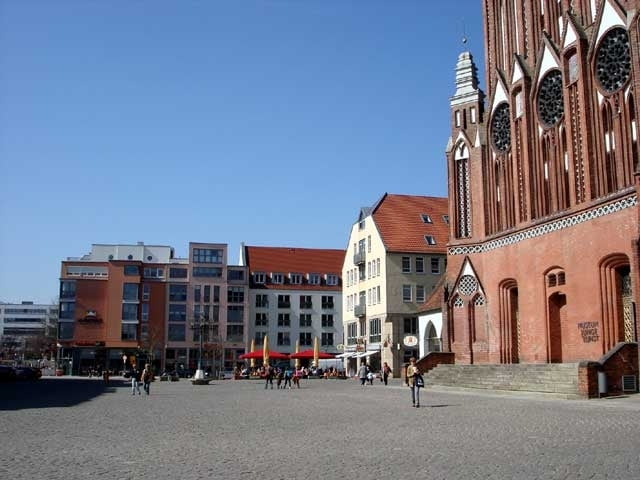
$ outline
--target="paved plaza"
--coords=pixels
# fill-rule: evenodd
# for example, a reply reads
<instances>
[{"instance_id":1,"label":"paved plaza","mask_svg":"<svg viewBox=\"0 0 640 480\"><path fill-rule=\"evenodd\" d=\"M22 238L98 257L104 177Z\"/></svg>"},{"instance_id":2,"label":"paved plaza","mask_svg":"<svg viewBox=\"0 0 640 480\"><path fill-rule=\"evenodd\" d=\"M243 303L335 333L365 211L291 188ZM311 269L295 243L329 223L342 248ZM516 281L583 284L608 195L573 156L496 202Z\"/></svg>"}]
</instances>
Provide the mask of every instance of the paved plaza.
<instances>
[{"instance_id":1,"label":"paved plaza","mask_svg":"<svg viewBox=\"0 0 640 480\"><path fill-rule=\"evenodd\" d=\"M640 397L581 401L526 396L509 396L478 392L423 391L422 409L411 408L410 393L397 379L388 388L378 383L363 388L354 380L306 380L300 390L264 390L261 381L220 381L208 386L192 386L190 382L153 382L150 395L131 395L129 385L116 378L108 388L96 379L42 379L38 382L0 384L0 431L1 437L0 478L7 479L273 479L379 479L383 478L428 479L571 479L640 478Z\"/></svg>"}]
</instances>

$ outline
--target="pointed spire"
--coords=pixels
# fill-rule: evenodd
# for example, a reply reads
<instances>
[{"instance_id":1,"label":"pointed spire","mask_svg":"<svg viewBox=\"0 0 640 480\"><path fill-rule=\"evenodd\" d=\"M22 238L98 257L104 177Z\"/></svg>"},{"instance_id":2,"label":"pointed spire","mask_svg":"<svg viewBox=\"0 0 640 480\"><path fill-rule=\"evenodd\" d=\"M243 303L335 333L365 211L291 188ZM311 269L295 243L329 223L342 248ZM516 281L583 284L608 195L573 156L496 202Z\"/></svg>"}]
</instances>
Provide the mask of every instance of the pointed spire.
<instances>
[{"instance_id":1,"label":"pointed spire","mask_svg":"<svg viewBox=\"0 0 640 480\"><path fill-rule=\"evenodd\" d=\"M466 51L460 54L458 60L456 68L456 91L453 97L451 97L451 106L472 101L478 101L482 94L478 87L477 68L470 52Z\"/></svg>"}]
</instances>

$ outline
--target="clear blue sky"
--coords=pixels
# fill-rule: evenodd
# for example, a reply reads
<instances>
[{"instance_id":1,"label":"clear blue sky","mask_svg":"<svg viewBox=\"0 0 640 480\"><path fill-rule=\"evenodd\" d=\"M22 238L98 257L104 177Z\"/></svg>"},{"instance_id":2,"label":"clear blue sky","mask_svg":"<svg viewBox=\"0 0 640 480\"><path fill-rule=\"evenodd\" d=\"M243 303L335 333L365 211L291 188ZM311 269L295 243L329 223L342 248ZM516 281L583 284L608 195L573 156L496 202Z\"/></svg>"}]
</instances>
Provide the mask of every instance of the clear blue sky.
<instances>
[{"instance_id":1,"label":"clear blue sky","mask_svg":"<svg viewBox=\"0 0 640 480\"><path fill-rule=\"evenodd\" d=\"M89 252L92 243L148 243L174 246L177 255L185 257L189 240L229 243L231 264L236 262L239 244L344 249L360 207L372 205L384 192L446 196L445 149L449 134L449 99L453 94L457 55L466 48L474 54L484 88L481 0L262 0L194 1L0 0L0 300L48 302L57 296L60 260ZM463 26L470 40L466 47L461 44Z\"/></svg>"}]
</instances>

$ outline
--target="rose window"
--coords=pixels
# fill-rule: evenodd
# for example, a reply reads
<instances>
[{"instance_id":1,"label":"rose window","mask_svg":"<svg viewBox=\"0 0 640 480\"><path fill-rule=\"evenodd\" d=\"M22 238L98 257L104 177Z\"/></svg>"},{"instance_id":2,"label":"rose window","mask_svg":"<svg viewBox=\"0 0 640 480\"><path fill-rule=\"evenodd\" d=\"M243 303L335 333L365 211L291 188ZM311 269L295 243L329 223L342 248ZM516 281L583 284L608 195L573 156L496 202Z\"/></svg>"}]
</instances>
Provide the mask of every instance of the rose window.
<instances>
[{"instance_id":1,"label":"rose window","mask_svg":"<svg viewBox=\"0 0 640 480\"><path fill-rule=\"evenodd\" d=\"M538 110L541 122L547 127L551 127L557 124L562 117L564 111L562 85L562 73L558 70L553 70L543 78L540 84L540 89L538 97Z\"/></svg>"},{"instance_id":2,"label":"rose window","mask_svg":"<svg viewBox=\"0 0 640 480\"><path fill-rule=\"evenodd\" d=\"M623 87L627 82L630 76L631 68L631 58L628 32L622 28L614 28L605 35L601 42L596 55L596 77L602 89L608 93L612 93Z\"/></svg>"},{"instance_id":3,"label":"rose window","mask_svg":"<svg viewBox=\"0 0 640 480\"><path fill-rule=\"evenodd\" d=\"M459 284L458 290L461 295L470 295L476 292L478 287L477 281L475 277L470 275L465 275L461 277Z\"/></svg>"},{"instance_id":4,"label":"rose window","mask_svg":"<svg viewBox=\"0 0 640 480\"><path fill-rule=\"evenodd\" d=\"M509 149L511 140L510 135L510 109L508 103L502 103L495 110L491 123L492 140L494 147L499 153L503 153Z\"/></svg>"}]
</instances>

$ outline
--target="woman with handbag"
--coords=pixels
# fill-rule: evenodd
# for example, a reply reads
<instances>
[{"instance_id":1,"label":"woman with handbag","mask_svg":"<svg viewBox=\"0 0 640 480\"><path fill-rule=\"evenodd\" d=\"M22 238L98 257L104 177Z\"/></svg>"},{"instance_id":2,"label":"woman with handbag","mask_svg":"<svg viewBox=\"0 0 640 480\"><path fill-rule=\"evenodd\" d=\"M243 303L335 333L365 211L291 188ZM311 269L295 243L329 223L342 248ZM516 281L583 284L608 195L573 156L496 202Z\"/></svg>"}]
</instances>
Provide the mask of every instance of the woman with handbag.
<instances>
[{"instance_id":1,"label":"woman with handbag","mask_svg":"<svg viewBox=\"0 0 640 480\"><path fill-rule=\"evenodd\" d=\"M413 407L420 408L420 390L424 385L424 381L419 369L415 364L416 360L413 356L410 360L410 363L407 369L406 375L407 383L411 390Z\"/></svg>"}]
</instances>

